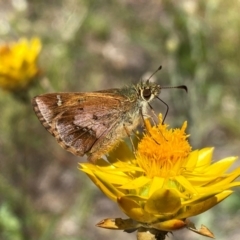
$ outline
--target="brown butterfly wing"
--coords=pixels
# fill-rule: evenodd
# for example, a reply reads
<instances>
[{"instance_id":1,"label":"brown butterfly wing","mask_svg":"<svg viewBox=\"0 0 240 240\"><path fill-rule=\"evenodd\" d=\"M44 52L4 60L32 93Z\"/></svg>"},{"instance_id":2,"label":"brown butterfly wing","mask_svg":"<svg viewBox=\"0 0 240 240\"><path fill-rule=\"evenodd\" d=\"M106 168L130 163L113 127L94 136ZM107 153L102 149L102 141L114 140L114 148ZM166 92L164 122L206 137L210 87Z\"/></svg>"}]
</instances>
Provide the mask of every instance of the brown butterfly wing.
<instances>
[{"instance_id":1,"label":"brown butterfly wing","mask_svg":"<svg viewBox=\"0 0 240 240\"><path fill-rule=\"evenodd\" d=\"M82 156L90 151L96 142L110 131L118 122L119 116L121 116L121 112L120 107L123 102L126 101L126 97L120 95L116 96L115 94L106 92L103 93L99 92L93 93L52 93L38 96L33 99L33 106L37 116L43 125L57 140L62 147L76 155Z\"/></svg>"}]
</instances>

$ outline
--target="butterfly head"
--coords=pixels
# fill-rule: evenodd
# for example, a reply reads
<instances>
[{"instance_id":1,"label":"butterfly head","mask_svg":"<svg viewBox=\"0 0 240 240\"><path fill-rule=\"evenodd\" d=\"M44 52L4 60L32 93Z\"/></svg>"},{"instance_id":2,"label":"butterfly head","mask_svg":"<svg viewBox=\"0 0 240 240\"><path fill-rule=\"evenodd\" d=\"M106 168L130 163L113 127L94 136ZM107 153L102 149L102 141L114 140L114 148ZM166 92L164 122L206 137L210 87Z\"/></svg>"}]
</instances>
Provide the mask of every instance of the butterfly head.
<instances>
[{"instance_id":1,"label":"butterfly head","mask_svg":"<svg viewBox=\"0 0 240 240\"><path fill-rule=\"evenodd\" d=\"M153 83L148 80L145 82L140 82L137 86L137 91L142 100L146 102L150 102L160 94L161 90L161 88L159 84Z\"/></svg>"}]
</instances>

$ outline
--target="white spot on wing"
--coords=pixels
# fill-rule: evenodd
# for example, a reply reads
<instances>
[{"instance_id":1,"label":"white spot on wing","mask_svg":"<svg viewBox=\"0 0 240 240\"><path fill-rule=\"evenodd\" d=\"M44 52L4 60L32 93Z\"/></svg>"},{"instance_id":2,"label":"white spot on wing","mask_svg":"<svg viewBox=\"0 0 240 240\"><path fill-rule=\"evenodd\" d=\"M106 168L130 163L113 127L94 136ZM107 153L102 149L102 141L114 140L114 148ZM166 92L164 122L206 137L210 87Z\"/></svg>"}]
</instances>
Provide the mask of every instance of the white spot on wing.
<instances>
[{"instance_id":1,"label":"white spot on wing","mask_svg":"<svg viewBox=\"0 0 240 240\"><path fill-rule=\"evenodd\" d=\"M63 104L62 100L60 95L58 95L56 96L57 100L57 105L60 106Z\"/></svg>"}]
</instances>

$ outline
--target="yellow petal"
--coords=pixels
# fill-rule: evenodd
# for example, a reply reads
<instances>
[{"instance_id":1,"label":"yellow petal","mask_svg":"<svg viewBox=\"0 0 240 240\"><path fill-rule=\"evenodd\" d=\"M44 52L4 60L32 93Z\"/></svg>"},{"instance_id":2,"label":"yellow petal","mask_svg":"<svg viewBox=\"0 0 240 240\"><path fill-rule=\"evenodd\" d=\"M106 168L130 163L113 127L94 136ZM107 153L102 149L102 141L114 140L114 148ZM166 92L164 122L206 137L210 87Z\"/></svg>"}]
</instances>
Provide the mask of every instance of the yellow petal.
<instances>
[{"instance_id":1,"label":"yellow petal","mask_svg":"<svg viewBox=\"0 0 240 240\"><path fill-rule=\"evenodd\" d=\"M212 156L214 148L206 148L199 150L199 154L198 161L196 167L197 169L202 170L200 169L205 169L206 167L210 165L212 158Z\"/></svg>"},{"instance_id":2,"label":"yellow petal","mask_svg":"<svg viewBox=\"0 0 240 240\"><path fill-rule=\"evenodd\" d=\"M199 151L198 150L194 150L196 151L193 151L189 154L187 162L185 166L185 167L187 171L188 172L192 172L196 167L198 160Z\"/></svg>"},{"instance_id":3,"label":"yellow petal","mask_svg":"<svg viewBox=\"0 0 240 240\"><path fill-rule=\"evenodd\" d=\"M139 222L150 223L148 222L153 222L157 220L157 217L143 210L139 204L135 201L127 197L121 197L117 199L117 201L119 205L125 214L131 218Z\"/></svg>"},{"instance_id":4,"label":"yellow petal","mask_svg":"<svg viewBox=\"0 0 240 240\"><path fill-rule=\"evenodd\" d=\"M197 215L206 211L214 206L232 194L232 191L228 190L220 193L201 202L196 204L192 204L184 207L176 217L182 219L193 216Z\"/></svg>"},{"instance_id":5,"label":"yellow petal","mask_svg":"<svg viewBox=\"0 0 240 240\"><path fill-rule=\"evenodd\" d=\"M180 229L186 226L186 225L185 221L178 219L171 219L173 220L162 221L164 222L159 222L152 224L150 224L151 227L159 230L164 231L170 232L171 231Z\"/></svg>"},{"instance_id":6,"label":"yellow petal","mask_svg":"<svg viewBox=\"0 0 240 240\"><path fill-rule=\"evenodd\" d=\"M123 142L120 142L118 146L113 150L115 151L111 151L108 156L108 161L112 163L114 163L120 159L122 162L126 162L130 160L130 159L134 159L134 154L132 150L128 147L126 143L122 141Z\"/></svg>"},{"instance_id":7,"label":"yellow petal","mask_svg":"<svg viewBox=\"0 0 240 240\"><path fill-rule=\"evenodd\" d=\"M206 174L211 174L217 176L219 176L226 172L226 171L237 159L237 157L230 157L226 158L214 163L207 168Z\"/></svg>"},{"instance_id":8,"label":"yellow petal","mask_svg":"<svg viewBox=\"0 0 240 240\"><path fill-rule=\"evenodd\" d=\"M189 180L184 177L185 176L180 175L178 176L176 176L175 179L182 187L186 189L192 193L196 193L197 195L197 192L193 185L188 181Z\"/></svg>"},{"instance_id":9,"label":"yellow petal","mask_svg":"<svg viewBox=\"0 0 240 240\"><path fill-rule=\"evenodd\" d=\"M126 183L120 187L118 188L123 189L137 189L142 187L147 184L152 180L144 176L140 176L142 177L139 177L133 180L134 181L128 181L130 182Z\"/></svg>"},{"instance_id":10,"label":"yellow petal","mask_svg":"<svg viewBox=\"0 0 240 240\"><path fill-rule=\"evenodd\" d=\"M161 188L163 189L159 189L152 194L152 195L147 201L144 207L144 210L149 213L159 215L172 215L176 213L181 207L181 201L177 192L175 189L165 189Z\"/></svg>"},{"instance_id":11,"label":"yellow petal","mask_svg":"<svg viewBox=\"0 0 240 240\"><path fill-rule=\"evenodd\" d=\"M211 182L210 181L209 186L204 187L209 190L208 191L212 189L214 190L214 188L217 189L215 188L221 189L225 189L228 184L235 180L238 176L239 178L240 172L240 168L235 169L233 172L232 172L226 176L221 177L221 176L214 181L215 182Z\"/></svg>"},{"instance_id":12,"label":"yellow petal","mask_svg":"<svg viewBox=\"0 0 240 240\"><path fill-rule=\"evenodd\" d=\"M94 175L88 173L86 169L80 169L85 172L89 177L101 190L101 191L111 199L114 201L116 201L118 197L123 195L123 192L119 191L115 186L107 181L105 181L104 177L102 180L101 176L102 174L97 175L99 176L92 174Z\"/></svg>"},{"instance_id":13,"label":"yellow petal","mask_svg":"<svg viewBox=\"0 0 240 240\"><path fill-rule=\"evenodd\" d=\"M165 180L164 178L156 177L154 177L151 183L149 192L149 196L150 196L156 191L161 188L162 188L163 185Z\"/></svg>"},{"instance_id":14,"label":"yellow petal","mask_svg":"<svg viewBox=\"0 0 240 240\"><path fill-rule=\"evenodd\" d=\"M92 164L86 163L82 164L79 165L81 166L80 170L90 175L94 176L99 177L106 182L107 182L118 185L125 184L129 182L129 177L126 175L121 171L114 171L114 169L111 170L109 167L103 168L105 167L99 167Z\"/></svg>"}]
</instances>

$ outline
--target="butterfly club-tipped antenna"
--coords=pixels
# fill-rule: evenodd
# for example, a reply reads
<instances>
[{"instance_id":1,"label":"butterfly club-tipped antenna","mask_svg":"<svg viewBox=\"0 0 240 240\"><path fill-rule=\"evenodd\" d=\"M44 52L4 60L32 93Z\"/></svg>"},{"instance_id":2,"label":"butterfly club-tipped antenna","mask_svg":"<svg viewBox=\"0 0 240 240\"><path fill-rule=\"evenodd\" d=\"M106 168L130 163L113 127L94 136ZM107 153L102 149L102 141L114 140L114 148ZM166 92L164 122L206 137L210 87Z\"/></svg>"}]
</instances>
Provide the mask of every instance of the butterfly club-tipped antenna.
<instances>
[{"instance_id":1,"label":"butterfly club-tipped antenna","mask_svg":"<svg viewBox=\"0 0 240 240\"><path fill-rule=\"evenodd\" d=\"M149 81L156 73L162 69L162 65L160 65L149 77L146 81L149 82Z\"/></svg>"},{"instance_id":2,"label":"butterfly club-tipped antenna","mask_svg":"<svg viewBox=\"0 0 240 240\"><path fill-rule=\"evenodd\" d=\"M178 86L163 87L161 87L161 91L163 89L174 89L172 88L182 89L186 91L187 93L188 91L188 89L186 85L180 85ZM169 110L169 108L168 104L161 99L157 96L155 97L162 102L167 108L166 112L163 119L162 124L164 124L165 120Z\"/></svg>"}]
</instances>

